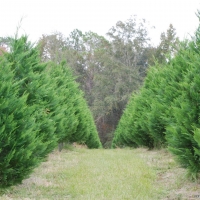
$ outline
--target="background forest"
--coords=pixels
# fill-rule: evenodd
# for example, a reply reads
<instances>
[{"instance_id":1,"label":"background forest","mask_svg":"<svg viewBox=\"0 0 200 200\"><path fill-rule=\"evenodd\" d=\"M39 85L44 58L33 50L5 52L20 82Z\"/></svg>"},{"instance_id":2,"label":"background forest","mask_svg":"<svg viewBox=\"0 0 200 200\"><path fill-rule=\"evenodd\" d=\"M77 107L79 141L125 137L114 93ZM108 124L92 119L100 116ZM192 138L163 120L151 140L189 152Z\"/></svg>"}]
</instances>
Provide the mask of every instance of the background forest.
<instances>
[{"instance_id":1,"label":"background forest","mask_svg":"<svg viewBox=\"0 0 200 200\"><path fill-rule=\"evenodd\" d=\"M173 56L176 52L178 41L175 29L171 23L168 28L166 26L166 32L161 33L160 38L159 46L152 46L148 33L149 27L148 23L144 20L139 19L135 16L125 21L118 21L108 32L105 37L99 35L91 31L83 33L82 31L77 29L71 32L69 36L65 36L61 33L57 32L49 35L43 35L39 40L38 44L40 48L40 54L42 61L52 61L59 64L65 59L72 70L75 76L81 90L84 91L84 95L93 114L101 141L104 147L110 147L113 136L113 133L127 103L132 93L138 91L142 85L149 66L153 65L156 63L163 63L167 62L167 57Z\"/></svg>"}]
</instances>

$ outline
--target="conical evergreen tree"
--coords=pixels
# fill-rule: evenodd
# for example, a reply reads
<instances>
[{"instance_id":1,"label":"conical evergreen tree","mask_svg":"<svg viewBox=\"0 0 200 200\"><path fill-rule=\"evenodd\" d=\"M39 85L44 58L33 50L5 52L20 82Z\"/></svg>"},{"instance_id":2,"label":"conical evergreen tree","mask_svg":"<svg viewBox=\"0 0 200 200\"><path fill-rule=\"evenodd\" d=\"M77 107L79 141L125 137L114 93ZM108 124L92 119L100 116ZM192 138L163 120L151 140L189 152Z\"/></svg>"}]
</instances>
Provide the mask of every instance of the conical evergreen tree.
<instances>
[{"instance_id":1,"label":"conical evergreen tree","mask_svg":"<svg viewBox=\"0 0 200 200\"><path fill-rule=\"evenodd\" d=\"M77 96L75 90L74 92L74 88L76 88L76 84L73 78L71 72L65 67L67 66L62 66L65 64L57 65L53 63L49 63L49 73L51 81L55 83L54 86L54 90L57 96L59 96L59 100L57 104L57 109L52 116L56 124L56 133L59 139L59 143L62 142L68 142L71 135L72 134L77 131L78 120L75 114L77 108L74 102L76 101Z\"/></svg>"},{"instance_id":2,"label":"conical evergreen tree","mask_svg":"<svg viewBox=\"0 0 200 200\"><path fill-rule=\"evenodd\" d=\"M169 150L176 155L176 157L182 166L187 168L194 179L199 174L200 168L200 120L199 110L200 94L199 96L200 86L199 76L200 70L199 66L200 64L200 26L195 34L195 36L191 42L186 41L180 44L179 50L174 58L170 59L168 63L161 67L152 67L148 73L145 83L140 93L131 103L133 107L128 106L129 110L125 111L125 113L132 112L129 116L132 119L126 119L133 122L128 124L131 127L129 132L124 134L122 129L129 130L124 125L125 117L121 119L113 141L114 144L118 142L128 144L134 140L139 146L150 146L145 141L143 137L147 138L151 141L153 141L153 147L158 146L162 143L169 146ZM120 131L118 131L120 126Z\"/></svg>"},{"instance_id":3,"label":"conical evergreen tree","mask_svg":"<svg viewBox=\"0 0 200 200\"><path fill-rule=\"evenodd\" d=\"M31 44L28 40L28 36L23 36L19 38L10 38L10 42L9 46L10 50L10 53L6 54L7 61L11 63L11 69L15 72L15 81L21 80L19 90L19 95L23 95L24 93L28 93L27 104L30 106L34 106L34 115L39 132L38 135L46 146L45 152L41 152L41 156L45 156L54 149L57 144L57 137L55 133L55 123L51 116L57 108L58 102L58 96L56 96L54 88L50 78L45 71L47 66L48 65L40 62L39 53L38 49Z\"/></svg>"},{"instance_id":4,"label":"conical evergreen tree","mask_svg":"<svg viewBox=\"0 0 200 200\"><path fill-rule=\"evenodd\" d=\"M128 104L122 116L114 134L114 137L112 143L112 148L120 147L124 146L124 145L133 147L137 147L138 145L134 139L131 139L131 128L130 128L132 123L133 123L132 119L135 117L133 117L134 109L134 95L132 95Z\"/></svg>"},{"instance_id":5,"label":"conical evergreen tree","mask_svg":"<svg viewBox=\"0 0 200 200\"><path fill-rule=\"evenodd\" d=\"M48 63L48 72L50 76L51 84L54 82L54 87L55 96L59 97L56 110L53 115L53 118L56 124L56 134L59 138L59 142L74 142L85 143L90 148L97 148L101 146L97 131L94 122L94 120L89 109L85 100L83 94L79 88L78 84L76 83L71 71L67 65L65 61L64 61L59 64L52 63Z\"/></svg>"},{"instance_id":6,"label":"conical evergreen tree","mask_svg":"<svg viewBox=\"0 0 200 200\"><path fill-rule=\"evenodd\" d=\"M8 62L2 57L0 57L0 70L1 74L0 79L0 92L1 96L0 101L0 187L6 187L14 184L19 183L30 174L35 167L41 162L43 157L40 153L45 151L46 147L38 136L39 131L37 127L36 120L34 114L35 107L26 105L28 93L18 95L23 80L16 81L15 77L15 73L11 69L12 63Z\"/></svg>"},{"instance_id":7,"label":"conical evergreen tree","mask_svg":"<svg viewBox=\"0 0 200 200\"><path fill-rule=\"evenodd\" d=\"M101 146L93 119L81 92L75 82L71 72L62 64L55 67L50 66L52 63L41 63L39 57L39 53L38 49L28 42L27 35L20 38L9 38L9 44L10 52L4 54L0 61L0 69L1 73L0 82L1 103L0 108L0 121L1 125L0 132L1 139L0 140L0 187L6 187L20 182L31 173L31 172L46 156L50 152L56 147L58 141L69 141L82 142L87 144L89 148L97 148Z\"/></svg>"},{"instance_id":8,"label":"conical evergreen tree","mask_svg":"<svg viewBox=\"0 0 200 200\"><path fill-rule=\"evenodd\" d=\"M164 126L162 122L161 124L162 111L163 113L162 104L160 101L160 87L160 80L159 76L163 70L163 69L156 67L149 69L147 77L145 81L144 85L138 94L134 95L134 98L131 98L129 104L124 113L125 115L120 121L116 131L115 135L122 139L123 143L127 145L134 146L145 146L149 148L158 147L165 143L165 138L163 133L164 131ZM114 140L116 139L114 136Z\"/></svg>"},{"instance_id":9,"label":"conical evergreen tree","mask_svg":"<svg viewBox=\"0 0 200 200\"><path fill-rule=\"evenodd\" d=\"M168 124L166 134L169 145L169 150L176 155L177 159L183 167L185 167L189 170L189 174L195 179L200 170L200 163L199 165L200 157L199 153L200 149L200 144L198 139L199 135L199 131L198 130L200 126L199 119L199 99L200 101L199 90L200 86L199 75L200 72L199 67L200 62L199 57L199 52L200 48L195 44L199 44L198 37L192 42L188 43L187 49L182 52L181 56L177 56L177 61L176 65L178 66L180 60L183 68L184 65L187 69L184 74L182 81L178 83L181 92L173 102L172 106L172 110L171 117ZM200 32L197 32L198 36Z\"/></svg>"},{"instance_id":10,"label":"conical evergreen tree","mask_svg":"<svg viewBox=\"0 0 200 200\"><path fill-rule=\"evenodd\" d=\"M56 81L56 87L55 89L58 96L59 94L59 102L58 107L59 105L58 113L55 113L55 119L57 126L56 133L59 138L59 142L72 142L85 143L90 148L97 148L101 146L100 142L96 128L94 124L94 120L91 115L91 113L84 99L83 94L79 88L77 83L76 83L72 74L71 70L67 67L65 62L62 62L59 66L52 63L50 65L50 73L51 79Z\"/></svg>"},{"instance_id":11,"label":"conical evergreen tree","mask_svg":"<svg viewBox=\"0 0 200 200\"><path fill-rule=\"evenodd\" d=\"M148 71L148 73L143 86L141 89L139 94L135 95L135 98L130 100L130 104L132 105L131 110L130 108L125 112L131 113L129 117L124 121L132 121L129 125L129 132L125 135L123 129L125 127L121 128L122 137L126 138L128 134L129 136L126 140L134 141L137 145L141 146L145 146L149 148L159 148L167 145L166 137L165 136L166 127L170 121L173 100L178 97L181 92L179 83L182 81L184 75L187 71L187 66L177 57L172 59L168 63L161 66L157 64L156 66L151 67ZM185 44L182 48L179 58L180 57L185 50ZM121 119L119 124L120 126Z\"/></svg>"}]
</instances>

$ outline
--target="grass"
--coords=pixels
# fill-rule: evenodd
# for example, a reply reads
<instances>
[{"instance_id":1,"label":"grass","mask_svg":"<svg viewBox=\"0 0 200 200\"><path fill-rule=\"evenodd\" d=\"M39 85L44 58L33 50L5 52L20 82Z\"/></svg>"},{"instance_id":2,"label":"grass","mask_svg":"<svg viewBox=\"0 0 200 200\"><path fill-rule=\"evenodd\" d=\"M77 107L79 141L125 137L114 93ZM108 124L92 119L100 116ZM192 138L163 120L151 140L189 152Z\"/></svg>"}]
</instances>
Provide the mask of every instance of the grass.
<instances>
[{"instance_id":1,"label":"grass","mask_svg":"<svg viewBox=\"0 0 200 200\"><path fill-rule=\"evenodd\" d=\"M61 153L56 150L51 154L50 154L47 162L45 162L39 167L34 172L29 179L23 181L23 184L12 187L4 191L0 198L2 200L63 200L67 199L84 200L152 200L160 199L164 200L181 199L198 199L198 195L200 195L200 187L198 183L191 182L186 179L184 169L181 169L174 161L171 155L164 150L156 151L149 151L141 148L133 150L129 149L107 149L89 150L89 149L77 147L69 150L64 149Z\"/></svg>"},{"instance_id":2,"label":"grass","mask_svg":"<svg viewBox=\"0 0 200 200\"><path fill-rule=\"evenodd\" d=\"M145 160L149 167L155 171L156 171L157 177L155 184L159 185L162 189L162 194L159 198L159 199L164 200L196 200L200 199L200 180L196 180L196 182L191 182L193 181L189 180L187 174L188 174L186 170L180 167L175 161L173 157L166 149L158 150L147 151L146 149L137 149L133 151L138 155L144 160Z\"/></svg>"}]
</instances>

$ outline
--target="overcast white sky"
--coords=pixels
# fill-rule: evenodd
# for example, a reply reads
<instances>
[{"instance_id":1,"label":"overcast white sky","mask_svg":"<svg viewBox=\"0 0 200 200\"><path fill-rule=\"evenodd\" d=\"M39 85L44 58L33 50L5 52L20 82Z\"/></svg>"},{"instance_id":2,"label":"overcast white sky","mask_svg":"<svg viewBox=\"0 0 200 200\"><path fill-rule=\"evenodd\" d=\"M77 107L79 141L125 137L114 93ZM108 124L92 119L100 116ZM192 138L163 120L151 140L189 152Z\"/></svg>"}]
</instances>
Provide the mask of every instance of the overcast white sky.
<instances>
[{"instance_id":1,"label":"overcast white sky","mask_svg":"<svg viewBox=\"0 0 200 200\"><path fill-rule=\"evenodd\" d=\"M62 33L66 36L76 28L84 32L90 30L99 34L105 36L106 32L120 20L123 21L127 20L131 16L136 15L140 18L145 18L151 25L157 27L151 31L151 36L155 44L159 41L161 31L166 31L171 22L177 30L177 34L180 38L184 38L188 33L193 34L199 23L198 19L195 14L200 7L200 0L1 0L0 5L1 9L0 14L0 36L13 35L20 20L23 16L22 27L22 32L28 34L31 41L36 41L43 34L49 34L55 31L58 31Z\"/></svg>"}]
</instances>

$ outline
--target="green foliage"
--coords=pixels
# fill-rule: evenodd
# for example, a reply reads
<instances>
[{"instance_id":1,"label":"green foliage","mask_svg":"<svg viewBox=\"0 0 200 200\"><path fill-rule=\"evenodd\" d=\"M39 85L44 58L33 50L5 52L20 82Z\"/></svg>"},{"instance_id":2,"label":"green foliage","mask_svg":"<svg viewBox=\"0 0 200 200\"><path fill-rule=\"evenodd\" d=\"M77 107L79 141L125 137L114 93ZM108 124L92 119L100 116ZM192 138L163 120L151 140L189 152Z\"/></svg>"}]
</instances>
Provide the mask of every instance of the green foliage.
<instances>
[{"instance_id":1,"label":"green foliage","mask_svg":"<svg viewBox=\"0 0 200 200\"><path fill-rule=\"evenodd\" d=\"M94 120L83 96L83 94L79 88L77 83L75 81L70 69L66 65L64 61L60 65L56 65L52 63L49 63L49 73L52 81L55 81L55 93L59 96L59 100L57 105L57 109L53 116L56 124L56 133L58 136L60 142L73 142L84 143L90 148L97 148L101 146L97 131L94 122Z\"/></svg>"},{"instance_id":2,"label":"green foliage","mask_svg":"<svg viewBox=\"0 0 200 200\"><path fill-rule=\"evenodd\" d=\"M53 83L55 96L60 96L56 105L56 109L52 116L55 122L56 126L56 130L55 132L58 138L59 138L59 142L67 142L72 134L76 132L77 126L79 122L75 114L77 107L75 104L75 102L77 98L77 87L76 83L75 83L70 71L64 66L64 62L62 65L57 65L53 63L49 63L49 68L48 70L51 81Z\"/></svg>"},{"instance_id":3,"label":"green foliage","mask_svg":"<svg viewBox=\"0 0 200 200\"><path fill-rule=\"evenodd\" d=\"M96 122L101 140L107 139L106 134L114 130L126 104L132 92L139 88L146 73L147 63L147 53L151 54L149 49L146 51L149 41L145 20L137 20L136 18L132 18L124 22L120 21L116 23L115 27L112 27L107 34L109 39L107 39L91 31L83 33L83 32L77 29L71 32L68 38L64 38L60 33L44 36L40 39L41 51L41 56L43 60L50 60L60 63L62 59L66 59L73 72L77 76L77 80L80 84L80 88L84 91L85 97L92 112Z\"/></svg>"},{"instance_id":4,"label":"green foliage","mask_svg":"<svg viewBox=\"0 0 200 200\"><path fill-rule=\"evenodd\" d=\"M4 54L0 58L0 69L1 73L0 80L0 95L1 93L0 105L0 187L5 187L19 183L30 174L35 167L57 146L57 142L62 142L66 141L73 142L86 143L89 148L95 148L102 147L94 123L94 121L81 92L75 82L71 72L66 66L64 62L59 65L51 63L41 63L38 49L29 42L27 36L23 36L19 38L9 38L9 48L10 52Z\"/></svg>"},{"instance_id":5,"label":"green foliage","mask_svg":"<svg viewBox=\"0 0 200 200\"><path fill-rule=\"evenodd\" d=\"M163 69L162 68L154 67L149 70L144 85L139 93L130 99L129 105L125 111L127 117L121 118L118 126L116 132L123 138L128 141L134 142L138 146L146 146L150 148L162 146L165 142L165 138L163 132L164 132L163 127L164 127L163 122L162 116L164 110L162 102L160 102L161 96L163 92L159 88L161 83L159 78L162 73ZM127 120L129 122L128 127L124 128L123 119L127 124ZM127 142L126 144L132 146L132 143ZM124 136L124 129L127 130ZM116 135L115 133L114 140L115 140Z\"/></svg>"},{"instance_id":6,"label":"green foliage","mask_svg":"<svg viewBox=\"0 0 200 200\"><path fill-rule=\"evenodd\" d=\"M81 111L86 113L86 117L85 115L87 122L87 124L86 124L89 128L89 132L87 140L85 141L85 145L86 144L88 148L100 148L102 147L98 134L94 121L92 114L85 102L84 101L85 107L84 105L84 110Z\"/></svg>"},{"instance_id":7,"label":"green foliage","mask_svg":"<svg viewBox=\"0 0 200 200\"><path fill-rule=\"evenodd\" d=\"M199 93L200 84L199 75L200 71L199 67L200 63L199 55L200 49L199 42L200 44L200 29L198 29L195 36L191 42L186 41L180 44L179 49L174 58L173 58L167 63L161 66L159 65L153 67L149 70L142 89L138 95L131 99L129 105L125 111L121 119L115 134L113 142L113 146L120 144L134 146L133 141L139 146L155 147L159 147L164 145L168 145L169 150L174 154L181 165L187 168L191 177L195 179L200 171L200 140L199 131L200 125L199 121L200 117L200 110L199 106L200 98ZM126 127L127 124L129 128Z\"/></svg>"},{"instance_id":8,"label":"green foliage","mask_svg":"<svg viewBox=\"0 0 200 200\"><path fill-rule=\"evenodd\" d=\"M200 170L200 166L199 164L200 158L198 153L200 149L200 146L198 140L199 119L199 99L200 101L199 93L200 83L198 75L200 71L199 70L200 59L199 58L199 51L196 51L198 47L194 44L199 41L195 40L188 44L188 49L183 53L179 59L183 61L187 67L182 80L179 85L181 92L174 101L172 105L172 114L170 122L167 128L166 134L169 145L169 150L176 155L177 159L183 167L186 167L193 178L195 178Z\"/></svg>"},{"instance_id":9,"label":"green foliage","mask_svg":"<svg viewBox=\"0 0 200 200\"><path fill-rule=\"evenodd\" d=\"M34 115L38 133L37 133L46 147L44 151L40 153L45 156L54 149L57 143L57 137L55 134L55 123L52 118L52 114L54 113L57 108L58 100L58 96L56 96L53 85L50 79L45 71L47 64L41 63L38 49L33 46L28 40L28 36L23 36L20 38L10 38L9 43L10 53L5 55L8 62L11 63L11 68L14 72L16 81L20 80L19 94L20 96L27 92L28 97L27 102L28 106L34 106Z\"/></svg>"},{"instance_id":10,"label":"green foliage","mask_svg":"<svg viewBox=\"0 0 200 200\"><path fill-rule=\"evenodd\" d=\"M6 187L20 182L29 175L32 170L42 161L43 155L46 150L46 146L38 136L39 131L37 127L34 112L35 109L34 106L28 106L26 102L28 94L19 95L20 87L23 80L16 81L14 71L11 70L11 64L4 58L0 58L0 69L1 73L0 80L0 92L1 96L0 103L0 165L0 187Z\"/></svg>"},{"instance_id":11,"label":"green foliage","mask_svg":"<svg viewBox=\"0 0 200 200\"><path fill-rule=\"evenodd\" d=\"M155 66L150 68L149 70L143 86L139 94L134 99L130 100L135 102L131 103L134 105L131 110L126 112L131 112L132 123L130 125L130 130L129 135L132 135L134 139L139 146L146 146L150 148L156 147L159 148L167 145L165 134L166 127L170 122L172 110L172 104L174 99L178 97L181 92L181 88L180 83L184 75L187 71L187 64L184 64L184 60L181 60L182 56L185 52L185 48L186 44L182 44L182 47L177 56L161 67L159 63Z\"/></svg>"},{"instance_id":12,"label":"green foliage","mask_svg":"<svg viewBox=\"0 0 200 200\"><path fill-rule=\"evenodd\" d=\"M134 96L132 96L120 120L120 122L117 127L116 132L115 130L114 137L112 143L112 148L121 147L125 145L130 146L136 147L138 146L135 140L134 142L131 137L131 128L130 128L132 123L135 123L132 121L133 117L133 112L129 112L134 110Z\"/></svg>"}]
</instances>

